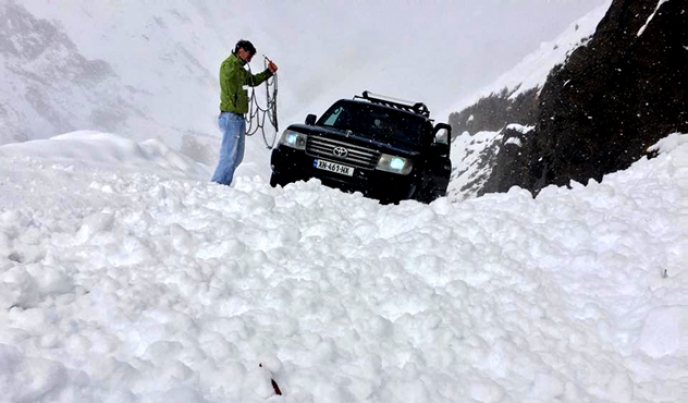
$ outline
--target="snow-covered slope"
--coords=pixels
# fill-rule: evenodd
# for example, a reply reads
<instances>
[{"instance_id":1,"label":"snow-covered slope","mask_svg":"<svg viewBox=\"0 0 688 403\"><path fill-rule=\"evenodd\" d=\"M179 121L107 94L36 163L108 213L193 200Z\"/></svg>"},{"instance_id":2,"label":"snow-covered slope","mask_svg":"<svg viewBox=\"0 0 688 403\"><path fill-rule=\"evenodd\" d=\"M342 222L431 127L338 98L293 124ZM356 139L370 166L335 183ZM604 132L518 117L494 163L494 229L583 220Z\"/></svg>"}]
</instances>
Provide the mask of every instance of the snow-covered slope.
<instances>
[{"instance_id":1,"label":"snow-covered slope","mask_svg":"<svg viewBox=\"0 0 688 403\"><path fill-rule=\"evenodd\" d=\"M138 113L127 95L128 90L118 89L118 78L110 65L103 61L84 58L69 37L52 24L35 18L23 6L10 2L3 2L0 6L0 97L0 144L50 137L77 128L85 129L94 126L111 129L123 129L128 117Z\"/></svg>"},{"instance_id":2,"label":"snow-covered slope","mask_svg":"<svg viewBox=\"0 0 688 403\"><path fill-rule=\"evenodd\" d=\"M561 35L551 42L543 42L539 49L529 55L513 68L499 77L495 82L452 106L452 108L439 115L448 116L474 104L481 98L499 94L505 89L512 99L533 88L542 88L550 71L558 64L565 62L567 56L579 46L584 46L586 41L594 32L598 23L604 16L612 1L609 0L569 26ZM496 144L503 137L497 132L482 131L471 136L467 133L458 133L452 143L452 151L453 173L448 192L453 198L462 199L474 197L488 177L492 169L491 163L499 148Z\"/></svg>"},{"instance_id":3,"label":"snow-covered slope","mask_svg":"<svg viewBox=\"0 0 688 403\"><path fill-rule=\"evenodd\" d=\"M77 1L66 2L24 1L2 5L6 45L12 50L1 57L3 71L11 72L3 84L2 102L12 130L0 132L3 141L50 137L68 131L86 129L106 129L137 140L159 137L177 149L185 135L216 135L217 98L208 95L217 92L216 67L232 46L222 40L219 16L199 5L193 6L187 1L167 2L164 8L153 2L139 2L134 9L123 3L119 4ZM235 19L229 17L226 21L230 26Z\"/></svg>"},{"instance_id":4,"label":"snow-covered slope","mask_svg":"<svg viewBox=\"0 0 688 403\"><path fill-rule=\"evenodd\" d=\"M108 134L79 132L53 139L0 147L0 402L185 402L471 402L684 402L687 380L677 375L688 372L688 271L688 135L674 135L661 143L659 158L639 161L630 170L607 176L602 184L544 189L536 200L520 189L453 204L446 197L426 206L412 201L386 207L357 195L347 195L312 182L272 189L263 180L240 177L232 189L200 180L195 166L177 154ZM284 395L275 398L270 379L274 379Z\"/></svg>"},{"instance_id":5,"label":"snow-covered slope","mask_svg":"<svg viewBox=\"0 0 688 403\"><path fill-rule=\"evenodd\" d=\"M570 24L564 32L552 41L542 42L537 50L528 55L519 63L508 71L497 78L493 83L466 97L450 107L446 112L440 113L440 116L447 116L451 113L460 111L471 105L475 104L480 98L499 93L505 89L511 94L509 98L514 98L526 91L533 88L542 88L550 71L558 64L563 63L571 52L580 46L584 45L586 41L595 31L597 25L603 17L611 4L611 0L606 0L604 3L581 18Z\"/></svg>"},{"instance_id":6,"label":"snow-covered slope","mask_svg":"<svg viewBox=\"0 0 688 403\"><path fill-rule=\"evenodd\" d=\"M154 164L155 170L162 169L169 170L171 175L177 174L185 178L194 177L205 180L209 174L205 166L194 161L172 149L164 143L156 139L150 139L139 143L113 134L90 131L82 131L69 133L44 140L34 140L27 143L18 143L0 146L0 156L9 159L18 156L38 161L49 161L72 171L77 167L87 167L104 171L117 171L125 169L134 172L147 172Z\"/></svg>"},{"instance_id":7,"label":"snow-covered slope","mask_svg":"<svg viewBox=\"0 0 688 403\"><path fill-rule=\"evenodd\" d=\"M484 154L495 141L501 139L500 133L492 132L479 132L472 136L464 135L458 136L453 140L451 149L452 171L451 180L447 190L449 197L460 200L474 196L474 189L478 189L482 183L486 180L490 170L480 163L489 157Z\"/></svg>"}]
</instances>

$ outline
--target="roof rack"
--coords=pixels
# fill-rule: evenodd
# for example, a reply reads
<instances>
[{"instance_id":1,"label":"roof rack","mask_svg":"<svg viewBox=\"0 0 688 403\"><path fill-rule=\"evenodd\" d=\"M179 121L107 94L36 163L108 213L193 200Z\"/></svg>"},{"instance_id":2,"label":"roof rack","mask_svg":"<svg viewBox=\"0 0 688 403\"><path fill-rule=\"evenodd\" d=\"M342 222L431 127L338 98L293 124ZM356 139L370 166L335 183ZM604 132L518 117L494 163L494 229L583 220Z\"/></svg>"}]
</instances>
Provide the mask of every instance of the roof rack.
<instances>
[{"instance_id":1,"label":"roof rack","mask_svg":"<svg viewBox=\"0 0 688 403\"><path fill-rule=\"evenodd\" d=\"M427 118L429 118L430 113L428 108L424 103L420 102L415 103L381 95L374 94L367 91L363 91L362 96L354 96L354 99L360 98L368 100L374 103L383 105L419 114Z\"/></svg>"}]
</instances>

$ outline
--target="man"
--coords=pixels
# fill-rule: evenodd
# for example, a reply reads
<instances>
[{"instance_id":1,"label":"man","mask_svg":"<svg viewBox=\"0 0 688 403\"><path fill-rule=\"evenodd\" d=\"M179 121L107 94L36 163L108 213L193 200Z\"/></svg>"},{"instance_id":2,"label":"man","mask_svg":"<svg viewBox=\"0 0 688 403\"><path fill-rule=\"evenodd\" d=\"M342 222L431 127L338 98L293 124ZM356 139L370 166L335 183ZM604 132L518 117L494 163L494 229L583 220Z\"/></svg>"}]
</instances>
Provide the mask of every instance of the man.
<instances>
[{"instance_id":1,"label":"man","mask_svg":"<svg viewBox=\"0 0 688 403\"><path fill-rule=\"evenodd\" d=\"M253 75L245 69L245 65L250 62L256 52L256 48L248 40L240 40L232 53L222 64L220 70L221 102L220 107L219 126L223 134L218 165L211 180L219 184L230 185L236 169L242 161L244 156L246 123L244 116L248 111L249 105L249 99L246 86L256 87L268 79L279 69L273 62L269 61L268 68L263 72Z\"/></svg>"}]
</instances>

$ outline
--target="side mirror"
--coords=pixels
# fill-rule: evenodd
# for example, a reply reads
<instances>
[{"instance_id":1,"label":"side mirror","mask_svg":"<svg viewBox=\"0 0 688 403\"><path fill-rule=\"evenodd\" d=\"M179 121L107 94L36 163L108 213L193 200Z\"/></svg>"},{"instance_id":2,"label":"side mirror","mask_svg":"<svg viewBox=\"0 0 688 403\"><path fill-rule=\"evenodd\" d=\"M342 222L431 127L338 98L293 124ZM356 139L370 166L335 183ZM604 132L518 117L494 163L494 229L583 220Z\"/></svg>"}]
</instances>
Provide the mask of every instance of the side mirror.
<instances>
[{"instance_id":1,"label":"side mirror","mask_svg":"<svg viewBox=\"0 0 688 403\"><path fill-rule=\"evenodd\" d=\"M433 143L437 143L442 144L449 145L451 141L451 126L446 123L437 123L434 128L434 138Z\"/></svg>"},{"instance_id":2,"label":"side mirror","mask_svg":"<svg viewBox=\"0 0 688 403\"><path fill-rule=\"evenodd\" d=\"M316 115L312 114L308 114L305 120L305 124L310 125L316 124L315 123L317 119Z\"/></svg>"}]
</instances>

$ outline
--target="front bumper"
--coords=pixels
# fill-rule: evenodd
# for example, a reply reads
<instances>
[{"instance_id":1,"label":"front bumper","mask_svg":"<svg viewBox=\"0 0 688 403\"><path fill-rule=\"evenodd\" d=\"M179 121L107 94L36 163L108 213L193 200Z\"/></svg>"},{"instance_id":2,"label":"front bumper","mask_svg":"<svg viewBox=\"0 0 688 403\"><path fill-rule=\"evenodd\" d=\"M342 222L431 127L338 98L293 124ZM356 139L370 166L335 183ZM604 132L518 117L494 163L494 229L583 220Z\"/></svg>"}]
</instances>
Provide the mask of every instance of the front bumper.
<instances>
[{"instance_id":1,"label":"front bumper","mask_svg":"<svg viewBox=\"0 0 688 403\"><path fill-rule=\"evenodd\" d=\"M348 176L315 168L314 164L315 158L308 155L304 151L283 146L279 146L273 150L271 157L271 168L273 173L288 183L315 178L319 179L322 184L348 192L361 192L364 196L387 202L393 202L413 198L416 191L416 179L413 173L406 175L402 175L376 170L372 170L355 167L353 176Z\"/></svg>"}]
</instances>

